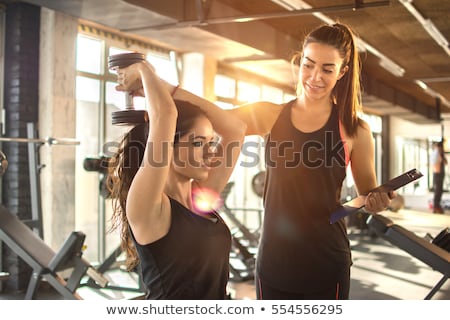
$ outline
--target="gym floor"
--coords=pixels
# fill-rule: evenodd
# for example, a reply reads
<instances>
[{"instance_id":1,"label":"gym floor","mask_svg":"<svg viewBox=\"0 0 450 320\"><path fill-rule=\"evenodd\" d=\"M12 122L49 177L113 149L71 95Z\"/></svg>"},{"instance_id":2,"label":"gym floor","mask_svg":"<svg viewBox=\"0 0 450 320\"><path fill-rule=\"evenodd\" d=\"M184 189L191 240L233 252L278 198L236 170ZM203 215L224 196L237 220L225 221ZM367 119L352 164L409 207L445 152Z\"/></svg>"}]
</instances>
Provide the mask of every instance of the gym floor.
<instances>
[{"instance_id":1,"label":"gym floor","mask_svg":"<svg viewBox=\"0 0 450 320\"><path fill-rule=\"evenodd\" d=\"M349 236L351 243L353 260L350 295L350 300L420 300L424 298L442 277L442 275L406 252L394 246L388 242L376 236L363 226L349 226ZM397 223L420 236L424 236L428 233L432 236L436 235L445 227L450 226L450 211L439 215L430 213L403 209L396 213L392 212L382 213ZM88 287L81 287L78 291L82 299L130 299L139 298L140 294L131 291L111 290L95 290ZM230 282L229 290L233 299L255 299L255 294L253 280L243 282ZM127 287L136 287L136 278L123 271L118 270L107 274L113 281ZM36 299L62 299L59 295L47 286L42 285ZM450 300L450 281L449 279L431 299ZM0 293L0 300L23 299L24 293L12 294Z\"/></svg>"},{"instance_id":2,"label":"gym floor","mask_svg":"<svg viewBox=\"0 0 450 320\"><path fill-rule=\"evenodd\" d=\"M425 298L442 277L441 273L434 271L431 267L404 251L394 246L385 240L376 236L363 226L349 227L349 236L352 249L353 265L351 271L351 277L350 300L420 300ZM445 227L450 227L450 210L443 214L434 214L427 212L402 209L398 212L388 212L382 213L395 222L420 236L430 235L435 236ZM242 283L230 284L236 299L255 299L254 285L252 281ZM450 300L450 278L432 298L436 300Z\"/></svg>"}]
</instances>

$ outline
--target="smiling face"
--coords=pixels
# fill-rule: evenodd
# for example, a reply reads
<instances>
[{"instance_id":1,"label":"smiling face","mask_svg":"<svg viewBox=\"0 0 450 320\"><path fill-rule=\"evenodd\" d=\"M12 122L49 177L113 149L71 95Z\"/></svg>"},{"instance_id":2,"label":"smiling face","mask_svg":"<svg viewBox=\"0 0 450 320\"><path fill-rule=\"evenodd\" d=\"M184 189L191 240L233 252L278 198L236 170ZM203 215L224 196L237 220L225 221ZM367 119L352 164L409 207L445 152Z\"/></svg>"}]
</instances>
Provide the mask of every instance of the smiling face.
<instances>
[{"instance_id":1,"label":"smiling face","mask_svg":"<svg viewBox=\"0 0 450 320\"><path fill-rule=\"evenodd\" d=\"M301 84L301 95L310 100L317 100L330 99L332 91L337 82L345 73L348 67L346 66L342 68L343 59L341 58L337 49L329 45L313 42L307 45L304 49L300 65L299 78L299 84Z\"/></svg>"},{"instance_id":2,"label":"smiling face","mask_svg":"<svg viewBox=\"0 0 450 320\"><path fill-rule=\"evenodd\" d=\"M174 146L173 169L179 175L187 179L192 179L201 181L207 178L210 168L210 159L213 155L212 148L216 142L215 137L216 137L211 123L205 116L201 116L195 119L191 129L184 134Z\"/></svg>"}]
</instances>

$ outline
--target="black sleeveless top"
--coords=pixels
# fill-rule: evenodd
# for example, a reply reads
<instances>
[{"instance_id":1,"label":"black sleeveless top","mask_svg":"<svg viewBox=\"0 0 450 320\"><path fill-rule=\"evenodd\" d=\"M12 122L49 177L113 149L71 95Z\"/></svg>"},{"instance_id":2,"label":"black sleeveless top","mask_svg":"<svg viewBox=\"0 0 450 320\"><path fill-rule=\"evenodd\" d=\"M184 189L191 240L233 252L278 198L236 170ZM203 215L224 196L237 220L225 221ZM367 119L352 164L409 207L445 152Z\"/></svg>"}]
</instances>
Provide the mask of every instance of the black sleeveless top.
<instances>
[{"instance_id":1,"label":"black sleeveless top","mask_svg":"<svg viewBox=\"0 0 450 320\"><path fill-rule=\"evenodd\" d=\"M145 245L139 245L134 241L140 260L140 265L143 281L148 290L147 299L212 299L217 300L226 298L226 287L229 277L229 258L231 246L231 235L229 229L217 213L211 213L212 220L197 215L173 199L169 198L171 205L171 224L168 234L155 242Z\"/></svg>"},{"instance_id":2,"label":"black sleeveless top","mask_svg":"<svg viewBox=\"0 0 450 320\"><path fill-rule=\"evenodd\" d=\"M346 153L340 132L338 111L334 105L326 123L321 129L308 133L302 132L295 128L291 120L291 110L295 100L285 105L273 127L266 143L265 154L267 171L264 196L264 204L265 210L264 225L257 257L257 269L259 277L272 287L294 293L309 292L313 290L323 290L335 287L337 279L346 272L351 264L351 256L345 223L342 219L334 224L329 224L330 213L341 206L340 197L342 184L346 174Z\"/></svg>"}]
</instances>

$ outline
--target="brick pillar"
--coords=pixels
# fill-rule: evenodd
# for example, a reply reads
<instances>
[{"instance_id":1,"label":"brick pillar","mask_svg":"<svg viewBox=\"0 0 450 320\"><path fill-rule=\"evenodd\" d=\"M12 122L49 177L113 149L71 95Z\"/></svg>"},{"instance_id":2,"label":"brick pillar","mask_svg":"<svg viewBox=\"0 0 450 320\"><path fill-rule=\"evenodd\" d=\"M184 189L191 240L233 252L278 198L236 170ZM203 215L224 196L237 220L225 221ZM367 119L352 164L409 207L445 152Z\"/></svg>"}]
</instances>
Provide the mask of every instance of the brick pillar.
<instances>
[{"instance_id":1,"label":"brick pillar","mask_svg":"<svg viewBox=\"0 0 450 320\"><path fill-rule=\"evenodd\" d=\"M29 121L38 124L39 49L40 19L40 7L23 3L13 3L6 6L5 37L4 86L5 136L10 137L27 137L27 130L26 125ZM7 156L9 163L7 172L2 178L2 204L21 219L31 219L31 200L29 182L28 157L27 144L21 143L3 142L2 149ZM5 245L3 245L3 265L2 270L9 272L11 276L9 280L5 282L4 290L12 292L26 290L31 273L30 268Z\"/></svg>"}]
</instances>

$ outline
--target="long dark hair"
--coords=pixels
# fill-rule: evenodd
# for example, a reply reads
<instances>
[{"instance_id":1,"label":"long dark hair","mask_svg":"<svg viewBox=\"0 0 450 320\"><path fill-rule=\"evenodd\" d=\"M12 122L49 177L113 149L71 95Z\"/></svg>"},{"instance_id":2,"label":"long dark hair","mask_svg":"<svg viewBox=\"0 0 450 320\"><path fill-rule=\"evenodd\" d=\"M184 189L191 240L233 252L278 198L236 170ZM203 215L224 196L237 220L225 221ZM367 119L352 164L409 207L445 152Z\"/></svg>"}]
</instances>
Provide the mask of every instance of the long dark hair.
<instances>
[{"instance_id":1,"label":"long dark hair","mask_svg":"<svg viewBox=\"0 0 450 320\"><path fill-rule=\"evenodd\" d=\"M129 229L129 225L126 214L126 202L128 191L137 172L142 163L149 131L149 123L136 125L125 134L120 142L118 152L110 159L109 172L108 177L112 201L113 201L112 230L118 229L120 232L122 250L126 252L126 265L129 271L133 269L139 264L139 259L132 240ZM174 142L175 145L185 133L192 129L195 121L198 117L207 115L198 107L186 101L179 100L175 100L175 104L178 112Z\"/></svg>"},{"instance_id":2,"label":"long dark hair","mask_svg":"<svg viewBox=\"0 0 450 320\"><path fill-rule=\"evenodd\" d=\"M361 109L361 95L360 74L361 66L356 44L354 38L354 34L350 27L341 23L337 23L333 25L322 25L310 32L304 40L301 52L297 52L292 58L292 63L297 63L302 56L304 50L309 43L319 43L329 45L337 49L343 61L341 70L347 66L348 70L340 80L336 84L332 93L332 97L338 107L340 119L350 137L356 134L357 127L360 122L358 117L358 113Z\"/></svg>"}]
</instances>

